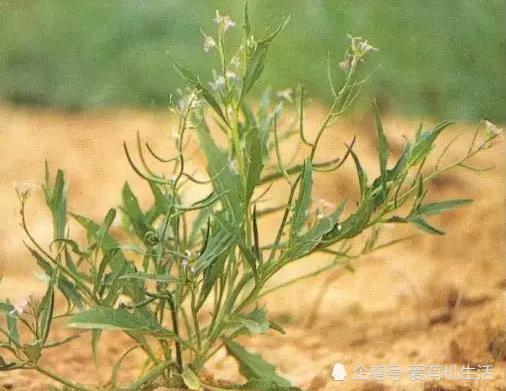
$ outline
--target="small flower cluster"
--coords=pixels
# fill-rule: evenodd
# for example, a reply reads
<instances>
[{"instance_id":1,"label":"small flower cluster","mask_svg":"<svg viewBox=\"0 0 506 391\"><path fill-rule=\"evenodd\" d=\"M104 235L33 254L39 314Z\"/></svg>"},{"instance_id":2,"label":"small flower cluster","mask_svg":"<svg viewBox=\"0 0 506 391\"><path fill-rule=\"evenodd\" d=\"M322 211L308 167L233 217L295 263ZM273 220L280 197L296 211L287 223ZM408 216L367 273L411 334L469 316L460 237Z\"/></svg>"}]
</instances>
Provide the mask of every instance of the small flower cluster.
<instances>
[{"instance_id":1,"label":"small flower cluster","mask_svg":"<svg viewBox=\"0 0 506 391\"><path fill-rule=\"evenodd\" d=\"M364 39L361 37L354 37L348 34L348 38L351 40L349 47L346 51L344 59L339 63L339 65L343 71L348 72L351 68L354 63L358 62L362 62L367 54L372 51L378 51L379 49L369 44L368 40Z\"/></svg>"},{"instance_id":2,"label":"small flower cluster","mask_svg":"<svg viewBox=\"0 0 506 391\"><path fill-rule=\"evenodd\" d=\"M503 129L498 127L497 125L488 120L482 119L480 122L484 124L486 131L486 136L488 139L492 139L497 137L503 133Z\"/></svg>"},{"instance_id":3,"label":"small flower cluster","mask_svg":"<svg viewBox=\"0 0 506 391\"><path fill-rule=\"evenodd\" d=\"M277 92L277 96L283 100L284 100L290 103L293 103L293 96L292 98L293 90L290 88L282 90L281 90Z\"/></svg>"},{"instance_id":4,"label":"small flower cluster","mask_svg":"<svg viewBox=\"0 0 506 391\"><path fill-rule=\"evenodd\" d=\"M217 9L216 12L216 16L215 21L218 25L219 30L219 34L223 34L232 27L235 26L235 22L227 15L221 15ZM203 48L206 53L217 46L217 42L213 37L202 32L203 36Z\"/></svg>"},{"instance_id":5,"label":"small flower cluster","mask_svg":"<svg viewBox=\"0 0 506 391\"><path fill-rule=\"evenodd\" d=\"M317 223L326 218L335 210L335 205L328 201L324 199L320 198L315 203L314 209L306 211L307 222L309 228L314 227ZM341 228L340 224L338 224L337 229L340 230Z\"/></svg>"},{"instance_id":6,"label":"small flower cluster","mask_svg":"<svg viewBox=\"0 0 506 391\"><path fill-rule=\"evenodd\" d=\"M13 304L13 309L10 313L10 315L21 316L25 311L29 304L30 298L29 296L23 296Z\"/></svg>"},{"instance_id":7,"label":"small flower cluster","mask_svg":"<svg viewBox=\"0 0 506 391\"><path fill-rule=\"evenodd\" d=\"M17 194L24 198L28 197L30 193L34 190L40 189L41 185L33 181L14 181L13 184L15 190Z\"/></svg>"},{"instance_id":8,"label":"small flower cluster","mask_svg":"<svg viewBox=\"0 0 506 391\"><path fill-rule=\"evenodd\" d=\"M197 259L195 255L189 250L185 250L184 256L182 261L181 262L181 268L183 272L188 279L191 279L194 274L196 273L195 264L195 263Z\"/></svg>"},{"instance_id":9,"label":"small flower cluster","mask_svg":"<svg viewBox=\"0 0 506 391\"><path fill-rule=\"evenodd\" d=\"M222 75L218 74L214 69L213 72L213 81L209 82L209 86L210 86L212 90L216 91L220 90L226 86L227 82L231 82L237 80L238 78L237 74L234 72L230 70L226 70L225 75Z\"/></svg>"},{"instance_id":10,"label":"small flower cluster","mask_svg":"<svg viewBox=\"0 0 506 391\"><path fill-rule=\"evenodd\" d=\"M216 11L216 16L215 20L219 27L223 32L225 32L230 28L235 26L235 22L231 20L231 18L227 15L221 15L217 9Z\"/></svg>"},{"instance_id":11,"label":"small flower cluster","mask_svg":"<svg viewBox=\"0 0 506 391\"><path fill-rule=\"evenodd\" d=\"M216 42L213 37L209 36L204 33L203 36L204 39L203 46L205 52L209 52L211 49L216 47Z\"/></svg>"},{"instance_id":12,"label":"small flower cluster","mask_svg":"<svg viewBox=\"0 0 506 391\"><path fill-rule=\"evenodd\" d=\"M178 93L181 97L177 104L177 108L181 114L183 113L200 108L203 104L198 90L193 89L187 91L186 95L179 89Z\"/></svg>"}]
</instances>

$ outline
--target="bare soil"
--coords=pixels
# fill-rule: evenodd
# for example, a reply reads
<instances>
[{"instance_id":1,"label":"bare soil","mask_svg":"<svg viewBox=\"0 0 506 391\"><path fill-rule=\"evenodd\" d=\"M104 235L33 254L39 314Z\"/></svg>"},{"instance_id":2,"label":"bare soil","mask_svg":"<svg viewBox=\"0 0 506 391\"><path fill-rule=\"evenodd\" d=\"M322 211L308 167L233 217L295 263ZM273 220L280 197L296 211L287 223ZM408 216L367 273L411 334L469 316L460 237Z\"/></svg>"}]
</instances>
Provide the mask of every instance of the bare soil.
<instances>
[{"instance_id":1,"label":"bare soil","mask_svg":"<svg viewBox=\"0 0 506 391\"><path fill-rule=\"evenodd\" d=\"M459 168L443 176L430 186L433 199L468 197L476 200L471 206L436 217L430 221L447 232L445 237L422 235L358 260L354 274L337 269L278 291L266 297L263 303L272 315L286 330L286 335L271 332L264 336L241 340L244 344L278 366L279 372L305 390L505 390L506 335L504 331L504 292L506 285L504 270L504 150L500 145L473 161L476 167L496 166L489 172L475 173ZM97 219L103 218L108 208L119 204L122 182L128 179L144 204L150 201L148 187L129 169L120 144L125 139L133 148L137 130L162 154L169 155L171 121L166 113L122 111L72 114L43 110L31 110L2 106L0 110L0 204L2 208L0 231L0 272L4 276L0 286L0 297L40 296L44 288L33 261L22 244L23 234L19 226L18 203L13 187L13 181L41 181L44 174L43 162L46 158L51 168L63 167L70 184L70 209ZM101 369L98 375L91 360L89 337L84 335L67 347L47 351L42 364L58 373L82 382L106 381L112 362L130 341L117 334L108 334L101 342ZM344 144L357 135L357 147L373 177L377 171L373 119L367 117L360 121L349 119L338 123L330 130L319 158L324 160L344 154ZM464 366L492 365L492 379L447 381L425 376L424 382L409 380L410 365L447 366L455 364L458 371ZM344 197L356 197L356 182L352 165L346 163L336 175L317 177L317 197L336 204ZM0 372L0 390L48 390L52 383L35 372ZM29 203L29 223L33 234L43 242L51 237L51 225L47 212L38 208L43 202L40 192L35 191ZM418 122L386 116L385 124L394 156L402 151L402 135L413 136ZM240 381L236 364L220 350L207 366L208 376L218 380ZM313 269L329 260L319 256L300 261L277 279L278 283ZM398 381L382 375L379 366L400 365L404 376ZM344 363L348 372L347 381L333 381L330 376L334 363ZM405 226L384 231L382 242L415 232ZM468 132L448 155L448 161L464 153L471 137ZM127 380L140 371L141 363L133 359L126 362L123 377ZM353 380L353 370L360 366L369 369L368 380ZM466 124L452 127L443 137L443 145L463 128L473 129ZM287 194L281 184L270 197L273 205ZM315 125L325 110L315 107L307 115ZM197 175L204 176L202 160L197 156L192 163ZM300 156L295 145L289 144L284 152L285 156ZM260 231L265 235L274 230L271 218ZM59 326L54 336L70 335L71 331ZM197 199L199 195L192 193L188 197Z\"/></svg>"}]
</instances>

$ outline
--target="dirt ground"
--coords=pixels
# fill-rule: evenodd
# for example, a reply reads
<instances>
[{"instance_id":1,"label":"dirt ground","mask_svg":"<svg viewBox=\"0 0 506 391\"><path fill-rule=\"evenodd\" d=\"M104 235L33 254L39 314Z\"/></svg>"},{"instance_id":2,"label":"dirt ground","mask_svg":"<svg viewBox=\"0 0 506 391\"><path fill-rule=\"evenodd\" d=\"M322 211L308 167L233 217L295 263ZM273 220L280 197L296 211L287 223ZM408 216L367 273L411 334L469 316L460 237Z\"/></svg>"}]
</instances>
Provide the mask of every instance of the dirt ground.
<instances>
[{"instance_id":1,"label":"dirt ground","mask_svg":"<svg viewBox=\"0 0 506 391\"><path fill-rule=\"evenodd\" d=\"M241 340L244 344L277 366L280 373L305 390L505 390L506 335L504 331L504 292L506 285L504 269L504 149L502 144L475 159L473 165L480 167L496 165L490 172L478 173L455 169L429 186L434 199L472 198L476 201L471 206L433 218L432 222L447 232L445 237L422 235L357 261L355 274L336 270L278 291L265 298L264 303L271 314L287 331L286 336L271 332L264 336ZM22 245L23 235L19 226L18 203L13 186L14 181L42 182L44 172L43 160L47 159L51 168L63 167L70 184L70 209L97 219L102 219L109 207L119 205L122 182L128 179L144 204L150 200L148 187L130 170L120 144L125 139L133 148L137 130L148 140L158 140L153 144L159 152L170 142L171 123L167 113L122 111L73 114L0 106L0 204L2 211L0 230L0 297L40 296L44 290L34 263ZM100 342L102 370L98 376L91 360L88 335L84 335L68 347L51 350L43 360L45 366L78 381L89 382L98 377L104 382L113 360L127 341L123 337L113 334ZM348 119L336 124L323 142L322 159L343 154L345 143L357 134L357 147L373 177L377 169L373 118L367 117L361 120ZM316 179L317 197L336 204L344 197L356 195L356 182L352 165L346 164L338 173ZM0 386L7 390L48 390L51 383L33 372L2 372L0 376ZM51 236L51 225L47 211L40 212L42 193L35 191L28 205L29 224L34 235L43 242ZM385 116L385 126L394 155L401 152L403 135L412 136L419 122ZM240 380L235 363L220 350L206 368L215 379L234 381ZM278 278L278 283L323 264L327 259L313 257L299 262ZM330 374L335 363L343 363L348 373L346 381L332 381ZM448 156L448 161L464 153L470 139L467 133ZM383 232L383 242L415 231L396 227ZM464 380L466 367L482 367L481 379ZM139 371L140 363L131 360L126 363L123 376L127 378ZM307 115L315 125L325 112L315 106ZM450 128L441 141L450 139L464 127L473 128L465 124ZM458 380L445 380L444 368L449 370L456 367ZM272 197L273 205L286 194L281 186ZM198 175L204 175L199 157L192 163ZM424 366L423 380L413 380L417 367ZM285 156L296 155L295 145L288 145ZM360 368L366 369L365 380L357 380ZM401 379L395 381L395 365L400 367ZM490 365L491 379L486 379L485 365ZM55 332L61 336L70 333L61 327ZM267 220L263 232L269 232L271 224Z\"/></svg>"}]
</instances>

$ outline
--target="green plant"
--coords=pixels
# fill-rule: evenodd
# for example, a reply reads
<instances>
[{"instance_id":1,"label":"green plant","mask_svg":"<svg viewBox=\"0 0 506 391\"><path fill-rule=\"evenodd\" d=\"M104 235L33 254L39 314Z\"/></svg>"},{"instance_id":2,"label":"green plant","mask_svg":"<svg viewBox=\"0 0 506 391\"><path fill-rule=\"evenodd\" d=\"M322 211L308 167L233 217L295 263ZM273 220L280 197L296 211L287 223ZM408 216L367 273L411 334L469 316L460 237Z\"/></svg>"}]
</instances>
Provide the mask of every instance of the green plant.
<instances>
[{"instance_id":1,"label":"green plant","mask_svg":"<svg viewBox=\"0 0 506 391\"><path fill-rule=\"evenodd\" d=\"M242 42L235 52L229 52L225 39L227 30L235 24L227 17L217 13L218 32L216 38L204 34L204 50L217 52L221 65L209 87L197 77L174 60L174 68L188 81L190 88L173 107L179 126L174 138L177 155L169 159L162 158L149 144L144 148L139 137L138 146L142 167L137 166L125 143L126 156L132 167L149 185L155 202L148 210L142 210L128 183L123 186L121 211L127 231L135 237L133 245L122 244L109 233L117 212L111 208L101 223L67 211L67 191L63 172L59 170L52 185L47 165L44 194L53 218L54 239L46 249L30 233L24 216L29 190L19 189L22 224L28 238L27 248L48 277L48 290L40 302L25 300L13 305L8 300L0 304L6 320L0 329L2 335L0 365L1 370L34 369L72 389L83 390L107 389L130 390L151 389L158 385L200 389L297 390L257 354L249 352L234 340L241 335L261 334L270 329L284 332L257 303L259 298L288 284L340 265L351 267L351 262L364 254L398 241L378 245L379 229L385 223L411 224L431 234L444 234L426 221L426 217L468 204L468 198L424 204L427 183L453 167L476 169L467 164L470 158L495 144L500 130L487 121L487 135L479 142L479 129L474 134L468 152L460 159L440 168L441 159L456 139L446 146L431 170L424 168L438 136L452 123L443 122L428 130L419 128L413 141L409 141L393 166L389 165L389 148L378 111L376 117L380 175L371 181L353 148L355 139L347 146L342 158L318 163L315 158L322 136L332 123L349 108L367 78L360 78L360 65L370 51L376 50L365 40L353 36L340 66L344 76L339 90L330 77L334 99L327 116L311 141L304 128L304 90L300 87L297 102L297 121L283 132L277 129L284 103L293 99L287 90L274 97L266 92L258 107L247 98L263 71L269 45L282 30L286 21L261 40L253 37L246 6ZM97 386L76 384L40 365L40 358L48 348L67 343L78 336L56 341L49 338L53 321L63 319L67 326L90 331L94 356L98 356L98 341L109 330L121 330L134 341L117 362L106 385ZM357 172L360 194L355 210L346 215L344 201L336 208L325 206L312 214L313 174L338 170L348 159L353 163ZM237 360L247 383L239 385L216 385L199 376L208 359L222 347ZM329 254L334 258L327 266L278 286L268 286L269 281L286 266L313 253ZM196 134L207 163L209 181L198 180L186 171L186 142L189 132ZM131 384L121 385L116 381L124 358L136 349L142 351L146 360L143 374ZM287 166L283 161L279 143L295 133L308 151L303 163ZM285 205L261 209L258 205L276 181L286 181L290 190ZM268 215L279 216L277 233L271 238L261 237L258 221ZM87 244L83 245L70 236L67 221L69 215L87 231ZM208 197L188 205L184 193L195 186L211 186ZM161 175L150 168L144 155L146 149L155 159L172 166L171 175ZM62 314L54 314L56 292L65 298L68 305ZM220 147L207 124L211 116L224 141ZM351 240L366 232L372 233L361 248L351 245Z\"/></svg>"}]
</instances>

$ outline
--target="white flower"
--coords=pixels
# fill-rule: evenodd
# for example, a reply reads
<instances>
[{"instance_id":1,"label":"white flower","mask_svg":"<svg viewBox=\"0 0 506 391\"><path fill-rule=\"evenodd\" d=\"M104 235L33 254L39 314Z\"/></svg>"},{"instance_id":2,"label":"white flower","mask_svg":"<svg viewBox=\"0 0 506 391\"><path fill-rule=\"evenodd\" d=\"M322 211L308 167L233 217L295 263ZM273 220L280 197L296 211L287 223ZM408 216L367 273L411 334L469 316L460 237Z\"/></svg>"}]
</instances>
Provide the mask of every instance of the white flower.
<instances>
[{"instance_id":1,"label":"white flower","mask_svg":"<svg viewBox=\"0 0 506 391\"><path fill-rule=\"evenodd\" d=\"M196 91L192 91L190 95L187 98L190 109L194 109L200 106L201 103L200 98L197 92Z\"/></svg>"},{"instance_id":2,"label":"white flower","mask_svg":"<svg viewBox=\"0 0 506 391\"><path fill-rule=\"evenodd\" d=\"M294 102L293 101L292 94L293 93L292 89L288 88L289 89L282 90L277 92L277 96L285 100L290 103Z\"/></svg>"},{"instance_id":3,"label":"white flower","mask_svg":"<svg viewBox=\"0 0 506 391\"><path fill-rule=\"evenodd\" d=\"M348 37L351 41L351 46L350 44L352 55L359 59L363 57L368 53L372 51L378 51L379 49L369 44L367 40L366 40L361 37L354 37L348 34Z\"/></svg>"},{"instance_id":4,"label":"white flower","mask_svg":"<svg viewBox=\"0 0 506 391\"><path fill-rule=\"evenodd\" d=\"M503 131L503 129L499 127L490 121L484 119L480 121L485 125L486 131L487 136L490 138L496 137L500 135Z\"/></svg>"},{"instance_id":5,"label":"white flower","mask_svg":"<svg viewBox=\"0 0 506 391\"><path fill-rule=\"evenodd\" d=\"M185 257L185 259L183 259L181 263L181 267L183 271L184 272L192 274L195 274L196 269L191 259Z\"/></svg>"},{"instance_id":6,"label":"white flower","mask_svg":"<svg viewBox=\"0 0 506 391\"><path fill-rule=\"evenodd\" d=\"M216 18L215 20L219 27L223 29L224 33L225 32L231 27L235 26L235 22L233 22L229 16L225 15L220 15L219 11L217 9L216 11Z\"/></svg>"},{"instance_id":7,"label":"white flower","mask_svg":"<svg viewBox=\"0 0 506 391\"><path fill-rule=\"evenodd\" d=\"M357 46L358 50L359 50L365 54L371 51L378 51L379 49L369 44L367 40L362 40L358 42Z\"/></svg>"},{"instance_id":8,"label":"white flower","mask_svg":"<svg viewBox=\"0 0 506 391\"><path fill-rule=\"evenodd\" d=\"M214 90L217 91L224 87L226 83L225 77L222 75L217 75L215 71L213 71L214 80L211 82L209 82L210 87Z\"/></svg>"},{"instance_id":9,"label":"white flower","mask_svg":"<svg viewBox=\"0 0 506 391\"><path fill-rule=\"evenodd\" d=\"M19 316L23 314L25 310L29 303L29 296L23 296L17 301L13 304L14 309L9 313L12 315L16 314Z\"/></svg>"},{"instance_id":10,"label":"white flower","mask_svg":"<svg viewBox=\"0 0 506 391\"><path fill-rule=\"evenodd\" d=\"M234 72L230 70L227 70L225 74L225 77L229 80L233 80L237 78L237 74Z\"/></svg>"},{"instance_id":11,"label":"white flower","mask_svg":"<svg viewBox=\"0 0 506 391\"><path fill-rule=\"evenodd\" d=\"M20 194L29 194L32 190L39 189L41 186L37 182L33 181L14 181L13 184L15 190Z\"/></svg>"},{"instance_id":12,"label":"white flower","mask_svg":"<svg viewBox=\"0 0 506 391\"><path fill-rule=\"evenodd\" d=\"M317 219L320 220L330 214L335 208L335 206L331 203L324 199L319 199L317 202Z\"/></svg>"},{"instance_id":13,"label":"white flower","mask_svg":"<svg viewBox=\"0 0 506 391\"><path fill-rule=\"evenodd\" d=\"M216 47L216 42L213 37L212 37L208 35L204 34L204 40L203 47L205 52L209 52L212 48Z\"/></svg>"},{"instance_id":14,"label":"white flower","mask_svg":"<svg viewBox=\"0 0 506 391\"><path fill-rule=\"evenodd\" d=\"M193 110L198 108L201 104L202 103L198 94L196 91L191 91L187 96L183 96L179 102L178 101L178 106L181 112L189 110Z\"/></svg>"},{"instance_id":15,"label":"white flower","mask_svg":"<svg viewBox=\"0 0 506 391\"><path fill-rule=\"evenodd\" d=\"M228 160L228 166L234 173L238 174L237 160Z\"/></svg>"}]
</instances>

